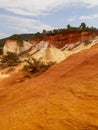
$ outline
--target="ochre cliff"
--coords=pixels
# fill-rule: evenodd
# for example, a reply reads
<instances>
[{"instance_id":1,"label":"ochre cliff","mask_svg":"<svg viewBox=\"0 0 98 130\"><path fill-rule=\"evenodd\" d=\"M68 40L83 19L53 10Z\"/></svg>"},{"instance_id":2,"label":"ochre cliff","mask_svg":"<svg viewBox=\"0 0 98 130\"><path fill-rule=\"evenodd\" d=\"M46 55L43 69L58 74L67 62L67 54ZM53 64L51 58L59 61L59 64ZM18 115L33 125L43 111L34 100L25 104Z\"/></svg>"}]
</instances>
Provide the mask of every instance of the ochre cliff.
<instances>
[{"instance_id":1,"label":"ochre cliff","mask_svg":"<svg viewBox=\"0 0 98 130\"><path fill-rule=\"evenodd\" d=\"M87 50L84 50L71 56L62 62L52 67L47 71L39 76L34 78L25 80L25 81L21 80L24 74L20 73L14 74L8 78L0 80L0 129L3 130L98 130L98 48L97 43L95 46Z\"/></svg>"},{"instance_id":2,"label":"ochre cliff","mask_svg":"<svg viewBox=\"0 0 98 130\"><path fill-rule=\"evenodd\" d=\"M89 48L98 42L98 32L68 32L70 33L63 34L59 34L52 36L46 35L41 39L31 39L27 42L28 41L23 41L23 43L18 43L18 41L16 40L6 40L5 44L3 48L3 53L4 55L7 54L8 50L9 52L13 52L17 54L21 55L21 59L24 60L26 59L24 58L32 57L36 59L40 59L40 58L45 62L54 62L58 63L62 61L68 57L68 56L73 54L74 53L78 52L84 49L88 49Z\"/></svg>"},{"instance_id":3,"label":"ochre cliff","mask_svg":"<svg viewBox=\"0 0 98 130\"><path fill-rule=\"evenodd\" d=\"M28 41L32 43L33 42L39 43L38 42L42 40L45 41L49 42L49 44L55 46L53 47L61 48L65 46L67 44L73 44L79 42L85 42L85 41L90 39L96 36L98 36L98 31L94 32L71 32L64 34L59 34L52 36L47 35L42 38L43 39L37 39L39 38L35 39L37 38L31 39Z\"/></svg>"}]
</instances>

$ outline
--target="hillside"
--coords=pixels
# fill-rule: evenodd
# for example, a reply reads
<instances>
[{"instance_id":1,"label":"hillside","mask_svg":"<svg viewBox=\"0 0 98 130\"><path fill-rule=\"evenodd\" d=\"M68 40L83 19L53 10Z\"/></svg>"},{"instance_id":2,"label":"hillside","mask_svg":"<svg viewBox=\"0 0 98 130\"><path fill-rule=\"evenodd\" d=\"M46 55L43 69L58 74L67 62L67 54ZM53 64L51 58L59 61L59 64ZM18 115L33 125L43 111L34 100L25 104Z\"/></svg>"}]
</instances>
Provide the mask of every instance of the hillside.
<instances>
[{"instance_id":1,"label":"hillside","mask_svg":"<svg viewBox=\"0 0 98 130\"><path fill-rule=\"evenodd\" d=\"M98 46L97 44L90 48L77 53L72 55L59 64L53 66L45 72L39 76L29 79L22 81L23 77L23 74L19 72L12 74L10 77L0 80L0 129L5 130L98 130L98 79L97 81L98 75Z\"/></svg>"}]
</instances>

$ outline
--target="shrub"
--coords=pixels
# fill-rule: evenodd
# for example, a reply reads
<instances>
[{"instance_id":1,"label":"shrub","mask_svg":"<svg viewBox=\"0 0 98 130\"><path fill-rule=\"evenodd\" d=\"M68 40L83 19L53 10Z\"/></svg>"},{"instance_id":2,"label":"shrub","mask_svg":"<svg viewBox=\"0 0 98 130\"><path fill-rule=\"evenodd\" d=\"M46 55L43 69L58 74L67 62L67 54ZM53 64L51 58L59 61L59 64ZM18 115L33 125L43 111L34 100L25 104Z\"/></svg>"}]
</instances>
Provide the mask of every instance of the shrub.
<instances>
[{"instance_id":1,"label":"shrub","mask_svg":"<svg viewBox=\"0 0 98 130\"><path fill-rule=\"evenodd\" d=\"M46 71L50 66L54 64L55 63L49 62L51 63L45 64L45 63L40 60L42 59L37 60L33 58L28 58L30 59L26 60L27 65L24 66L23 71L28 71L32 73L40 73Z\"/></svg>"},{"instance_id":2,"label":"shrub","mask_svg":"<svg viewBox=\"0 0 98 130\"><path fill-rule=\"evenodd\" d=\"M8 52L7 54L2 56L1 61L0 67L1 66L3 68L10 67L11 66L15 66L19 64L20 62L19 57L16 53Z\"/></svg>"}]
</instances>

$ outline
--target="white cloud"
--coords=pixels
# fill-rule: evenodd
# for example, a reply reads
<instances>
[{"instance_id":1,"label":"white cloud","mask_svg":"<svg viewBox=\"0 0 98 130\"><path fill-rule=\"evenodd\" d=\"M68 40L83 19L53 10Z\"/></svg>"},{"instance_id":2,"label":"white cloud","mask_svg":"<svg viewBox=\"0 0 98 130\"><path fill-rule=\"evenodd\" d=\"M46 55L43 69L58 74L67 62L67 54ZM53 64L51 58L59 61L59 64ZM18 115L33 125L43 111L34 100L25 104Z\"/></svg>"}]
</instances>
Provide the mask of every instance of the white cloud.
<instances>
[{"instance_id":1,"label":"white cloud","mask_svg":"<svg viewBox=\"0 0 98 130\"><path fill-rule=\"evenodd\" d=\"M97 18L98 18L98 13L96 14L95 14L87 16L83 16L77 17L79 16L74 16L68 19L68 22L72 22L78 20L85 20L83 21L88 20L93 20Z\"/></svg>"},{"instance_id":2,"label":"white cloud","mask_svg":"<svg viewBox=\"0 0 98 130\"><path fill-rule=\"evenodd\" d=\"M35 0L37 1L33 0L16 0L18 1L14 0L0 0L0 7L15 13L23 15L32 15L30 14L35 15L37 15L44 14L53 9L59 6L59 7L63 5L64 3L68 3L68 0L47 0L49 1L45 0Z\"/></svg>"},{"instance_id":3,"label":"white cloud","mask_svg":"<svg viewBox=\"0 0 98 130\"><path fill-rule=\"evenodd\" d=\"M70 6L74 4L78 4L80 5L82 4L88 6L86 7L91 7L98 6L98 1L96 0L86 0L88 1L84 0L47 0L49 1L45 0L0 0L0 8L2 8L10 11L14 13L16 13L22 15L38 15L42 14L41 15L45 14L54 9L54 10L57 9L58 9L65 6L70 5Z\"/></svg>"},{"instance_id":4,"label":"white cloud","mask_svg":"<svg viewBox=\"0 0 98 130\"><path fill-rule=\"evenodd\" d=\"M81 20L87 20L94 19L98 18L98 14L92 14L94 15L86 16L82 16L78 18Z\"/></svg>"},{"instance_id":5,"label":"white cloud","mask_svg":"<svg viewBox=\"0 0 98 130\"><path fill-rule=\"evenodd\" d=\"M4 26L5 24L4 31L5 29L7 33L8 31L8 35L10 32L10 34L17 33L31 33L41 31L44 29L49 30L53 29L52 28L51 26L40 22L40 21L28 18L23 18L15 16L4 15L0 15L0 18L1 19L3 20L3 24L2 21L0 20L0 23L1 27L4 23Z\"/></svg>"},{"instance_id":6,"label":"white cloud","mask_svg":"<svg viewBox=\"0 0 98 130\"><path fill-rule=\"evenodd\" d=\"M6 10L10 11L16 14L27 15L32 16L33 14L33 13L20 9L16 8L18 9L14 8L6 8Z\"/></svg>"}]
</instances>

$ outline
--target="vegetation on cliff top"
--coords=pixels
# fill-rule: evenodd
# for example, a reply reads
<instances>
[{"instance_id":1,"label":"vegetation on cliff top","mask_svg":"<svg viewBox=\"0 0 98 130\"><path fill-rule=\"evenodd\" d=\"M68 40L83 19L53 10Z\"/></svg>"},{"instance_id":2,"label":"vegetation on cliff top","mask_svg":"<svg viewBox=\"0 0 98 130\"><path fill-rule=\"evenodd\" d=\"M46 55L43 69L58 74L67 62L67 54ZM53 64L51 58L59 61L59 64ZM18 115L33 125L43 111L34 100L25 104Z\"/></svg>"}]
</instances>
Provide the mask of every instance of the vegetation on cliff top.
<instances>
[{"instance_id":1,"label":"vegetation on cliff top","mask_svg":"<svg viewBox=\"0 0 98 130\"><path fill-rule=\"evenodd\" d=\"M67 28L55 29L51 31L50 31L42 30L44 31L40 34L45 35L50 35L63 34L61 33L65 34L69 32L76 32L89 31L98 31L97 28L92 27L88 27L85 23L81 23L79 27L74 27L69 24L65 27Z\"/></svg>"},{"instance_id":2,"label":"vegetation on cliff top","mask_svg":"<svg viewBox=\"0 0 98 130\"><path fill-rule=\"evenodd\" d=\"M17 40L20 45L22 45L22 41L25 40L34 39L32 38L37 38L41 39L46 35L53 36L57 34L65 34L69 32L79 32L88 31L86 32L95 31L93 32L98 31L98 29L93 27L88 27L85 23L81 23L79 27L74 27L69 24L65 27L67 28L61 28L48 31L47 31L44 29L41 33L39 32L32 34L34 33L30 34L15 34L7 38L3 39L0 40L0 54L2 54L2 50L5 42L7 39Z\"/></svg>"}]
</instances>

